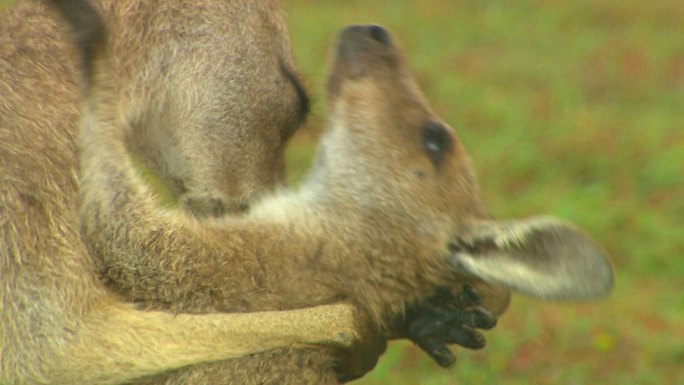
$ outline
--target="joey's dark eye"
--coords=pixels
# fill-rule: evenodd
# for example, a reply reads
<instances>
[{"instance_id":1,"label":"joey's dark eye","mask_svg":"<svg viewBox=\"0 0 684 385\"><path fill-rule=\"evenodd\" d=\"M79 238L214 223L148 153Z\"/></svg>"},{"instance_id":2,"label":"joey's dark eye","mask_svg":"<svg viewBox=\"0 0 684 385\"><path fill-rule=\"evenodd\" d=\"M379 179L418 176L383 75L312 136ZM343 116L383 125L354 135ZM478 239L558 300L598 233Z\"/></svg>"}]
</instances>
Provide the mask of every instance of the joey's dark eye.
<instances>
[{"instance_id":1,"label":"joey's dark eye","mask_svg":"<svg viewBox=\"0 0 684 385\"><path fill-rule=\"evenodd\" d=\"M427 122L423 128L423 147L426 153L437 167L440 164L445 155L451 150L452 144L452 138L446 128L442 124L435 122Z\"/></svg>"}]
</instances>

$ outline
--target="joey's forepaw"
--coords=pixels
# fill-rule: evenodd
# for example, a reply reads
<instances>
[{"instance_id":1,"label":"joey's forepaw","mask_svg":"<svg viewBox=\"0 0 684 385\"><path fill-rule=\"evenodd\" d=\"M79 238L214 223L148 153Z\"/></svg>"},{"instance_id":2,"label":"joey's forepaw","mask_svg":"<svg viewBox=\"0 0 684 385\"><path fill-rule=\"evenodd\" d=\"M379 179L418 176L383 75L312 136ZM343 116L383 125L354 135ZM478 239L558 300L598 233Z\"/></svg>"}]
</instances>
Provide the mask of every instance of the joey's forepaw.
<instances>
[{"instance_id":1,"label":"joey's forepaw","mask_svg":"<svg viewBox=\"0 0 684 385\"><path fill-rule=\"evenodd\" d=\"M483 335L477 329L491 329L496 325L497 319L493 314L481 306L482 299L476 290L469 285L465 285L463 291L457 295L445 290L437 293L425 302L407 310L404 319L404 326L407 337L422 349L442 367L452 366L456 359L446 344L457 344L470 349L479 349L485 346L486 341Z\"/></svg>"}]
</instances>

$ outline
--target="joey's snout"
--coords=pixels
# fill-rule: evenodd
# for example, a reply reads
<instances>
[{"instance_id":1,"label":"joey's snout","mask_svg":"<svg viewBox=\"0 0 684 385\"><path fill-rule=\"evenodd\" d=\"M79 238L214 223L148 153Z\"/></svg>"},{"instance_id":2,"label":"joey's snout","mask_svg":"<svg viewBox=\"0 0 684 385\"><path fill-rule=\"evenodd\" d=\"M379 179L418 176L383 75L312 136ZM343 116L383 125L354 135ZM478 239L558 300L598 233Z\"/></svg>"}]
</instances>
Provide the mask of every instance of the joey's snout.
<instances>
[{"instance_id":1,"label":"joey's snout","mask_svg":"<svg viewBox=\"0 0 684 385\"><path fill-rule=\"evenodd\" d=\"M354 25L344 28L339 34L339 39L337 49L338 59L354 61L359 59L359 55L369 55L378 54L387 49L393 46L392 40L388 31L383 27L376 25Z\"/></svg>"},{"instance_id":2,"label":"joey's snout","mask_svg":"<svg viewBox=\"0 0 684 385\"><path fill-rule=\"evenodd\" d=\"M387 46L392 46L391 38L388 31L384 27L376 25L358 25L356 26L347 27L342 33L355 34L359 34L363 36L367 36L371 37L375 41Z\"/></svg>"},{"instance_id":3,"label":"joey's snout","mask_svg":"<svg viewBox=\"0 0 684 385\"><path fill-rule=\"evenodd\" d=\"M333 68L328 89L334 92L344 78L357 78L367 76L378 71L385 71L395 67L399 57L399 53L389 32L383 27L376 25L353 25L345 28L340 32L334 58Z\"/></svg>"}]
</instances>

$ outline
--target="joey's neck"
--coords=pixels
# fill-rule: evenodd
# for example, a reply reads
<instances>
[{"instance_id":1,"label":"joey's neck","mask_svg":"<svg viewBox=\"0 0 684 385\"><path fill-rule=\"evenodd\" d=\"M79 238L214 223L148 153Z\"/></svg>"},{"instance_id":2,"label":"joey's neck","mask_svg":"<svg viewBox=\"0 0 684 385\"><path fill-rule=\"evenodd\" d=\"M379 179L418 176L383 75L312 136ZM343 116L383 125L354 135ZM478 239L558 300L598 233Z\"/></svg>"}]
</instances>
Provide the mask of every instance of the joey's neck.
<instances>
[{"instance_id":1,"label":"joey's neck","mask_svg":"<svg viewBox=\"0 0 684 385\"><path fill-rule=\"evenodd\" d=\"M252 207L250 213L242 219L248 230L255 229L268 235L268 243L274 242L272 246L285 245L287 249L281 248L282 259L292 263L291 267L300 271L309 270L308 274L318 274L322 271L331 273L340 268L341 263L353 263L354 259L364 256L352 254L351 249L363 246L370 243L361 218L349 212L343 215L326 194L317 194L316 187L312 189L304 188L294 191L282 191L271 197L267 197ZM344 275L345 271L338 271L340 275ZM330 278L325 281L331 282Z\"/></svg>"},{"instance_id":2,"label":"joey's neck","mask_svg":"<svg viewBox=\"0 0 684 385\"><path fill-rule=\"evenodd\" d=\"M287 245L288 252L275 257L281 262L288 261L286 265L276 265L281 282L286 282L288 292L293 286L313 300L309 305L318 304L330 299L349 299L365 308L380 324L401 311L406 301L419 300L444 278L438 272L424 278L420 272L439 270L439 265L434 263L437 246L442 241L436 237L430 242L424 242L430 235L423 237L410 228L405 228L387 218L379 218L352 206L339 205L330 195L318 195L306 190L283 194L263 201L253 209L248 220L257 225L265 225L270 228L271 239L281 239L274 244ZM298 280L303 280L303 285L297 284Z\"/></svg>"},{"instance_id":3,"label":"joey's neck","mask_svg":"<svg viewBox=\"0 0 684 385\"><path fill-rule=\"evenodd\" d=\"M324 189L320 183L307 183L297 190L291 190L281 191L274 195L263 199L252 208L247 218L248 222L270 225L291 233L299 239L312 243L328 242L344 238L353 239L355 243L362 243L366 241L366 219L359 210L345 204L344 200L337 197Z\"/></svg>"}]
</instances>

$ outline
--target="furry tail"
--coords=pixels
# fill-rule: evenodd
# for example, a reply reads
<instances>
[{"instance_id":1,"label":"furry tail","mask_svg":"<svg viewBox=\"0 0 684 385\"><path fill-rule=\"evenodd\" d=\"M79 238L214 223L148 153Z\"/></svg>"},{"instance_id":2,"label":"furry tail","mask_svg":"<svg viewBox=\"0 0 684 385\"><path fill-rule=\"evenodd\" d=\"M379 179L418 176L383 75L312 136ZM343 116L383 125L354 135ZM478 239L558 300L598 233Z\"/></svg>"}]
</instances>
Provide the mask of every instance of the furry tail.
<instances>
[{"instance_id":1,"label":"furry tail","mask_svg":"<svg viewBox=\"0 0 684 385\"><path fill-rule=\"evenodd\" d=\"M101 56L104 52L106 48L106 28L103 19L87 0L51 0L50 3L55 7L70 26L74 37L74 40L80 53L86 90L89 90L92 85L95 63Z\"/></svg>"}]
</instances>

